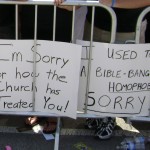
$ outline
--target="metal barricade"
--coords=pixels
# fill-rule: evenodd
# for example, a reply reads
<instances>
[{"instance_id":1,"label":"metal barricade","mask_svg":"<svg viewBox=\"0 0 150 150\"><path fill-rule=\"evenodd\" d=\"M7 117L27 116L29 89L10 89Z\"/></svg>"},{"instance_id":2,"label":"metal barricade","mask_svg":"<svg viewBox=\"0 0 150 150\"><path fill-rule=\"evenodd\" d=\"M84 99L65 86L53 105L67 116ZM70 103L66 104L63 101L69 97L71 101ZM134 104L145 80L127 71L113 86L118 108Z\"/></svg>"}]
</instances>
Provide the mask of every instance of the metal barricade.
<instances>
[{"instance_id":1,"label":"metal barricade","mask_svg":"<svg viewBox=\"0 0 150 150\"><path fill-rule=\"evenodd\" d=\"M140 37L141 29L142 21L143 21L145 16L150 12L150 7L146 7L141 13L138 18L135 31L135 44L139 44L140 42ZM130 120L137 121L148 121L149 123L150 119L150 106L149 108L149 116L147 117L135 117L129 118L129 122Z\"/></svg>"},{"instance_id":2,"label":"metal barricade","mask_svg":"<svg viewBox=\"0 0 150 150\"><path fill-rule=\"evenodd\" d=\"M86 118L88 117L97 118L97 116L87 114L86 110L87 106L88 96L89 87L90 79L91 59L92 49L93 35L94 23L94 19L95 7L102 7L108 11L110 13L112 22L111 31L111 36L110 43L114 43L115 41L116 27L117 24L115 23L117 22L115 13L114 12L111 8L101 5L100 5L98 1L90 1L90 3L87 1L77 0L79 1L73 1L71 2L67 1L62 4L63 5L69 5L73 6L72 25L72 31L71 40L73 44L75 42L74 38L74 34L75 14L75 10L76 12L75 6L91 6L92 8L92 19L90 45L89 57L88 66L88 73L86 91L86 97L85 101L86 105L85 112L81 114L79 113L78 112L77 117ZM41 0L42 1L38 0L39 1L30 0L22 2L18 0L10 0L4 1L6 0L1 0L0 3L0 5L6 4L14 5L15 7L15 32L16 36L15 38L16 40L19 39L19 7L22 5L31 5L35 6L35 14L34 33L34 43L35 49L33 57L34 62L33 67L33 72L36 73L36 62L35 64L36 58L36 51L37 31L37 22L38 6L43 5L54 5L52 1L48 1L48 0L45 1ZM57 130L55 136L55 144L54 149L57 150L59 149L59 145L60 125L60 118L64 116L60 116L52 114L39 112L34 112L34 109L33 112L0 112L0 114L5 115L13 115L32 116L54 116L58 118L57 121ZM141 23L145 15L149 12L150 12L150 7L146 7L148 8L145 8L139 17L137 22L136 31L135 43L139 43ZM53 41L55 41L56 21L56 11L57 7L55 5L54 8L54 16L53 21L54 19L53 26ZM128 119L131 119L129 120L149 121L150 121L150 117L133 117ZM35 91L33 91L33 103L35 99ZM35 78L34 76L33 80L34 84L36 82Z\"/></svg>"},{"instance_id":3,"label":"metal barricade","mask_svg":"<svg viewBox=\"0 0 150 150\"><path fill-rule=\"evenodd\" d=\"M114 43L115 39L116 27L116 16L113 10L110 8L103 5L100 5L98 1L90 1L90 4L88 1L80 0L76 1L76 0L71 2L67 1L62 4L63 5L69 5L73 6L72 25L72 31L71 40L73 44L74 42L74 33L75 15L75 11L76 11L75 7L78 6L91 6L92 8L92 24L91 31L90 48L89 55L88 70L88 74L86 92L86 103L87 105L88 98L88 94L90 78L90 74L91 62L90 63L92 50L93 35L94 21L94 17L95 7L102 7L107 10L110 14L112 22L111 31L111 36L110 43ZM37 73L36 72L36 51L37 33L37 29L38 27L37 22L38 6L45 5L43 6L53 5L55 4L51 1L47 0L36 0L38 1L32 0L23 1L15 0L1 0L0 3L0 5L14 5L15 7L15 39L18 40L19 38L19 7L23 5L33 5L35 8L34 35L34 50L33 61L34 59L33 68L33 74ZM63 117L58 115L41 112L35 112L33 107L33 111L31 112L0 112L0 114L5 115L11 115L30 116L38 116L57 117L57 128L55 136L55 140L54 149L57 150L59 149L59 145L60 125L60 118ZM56 11L57 7L55 6L54 5L53 20L53 41L55 41L56 19ZM92 116L86 113L86 108L84 114L77 114L77 117L85 117L83 118L90 117L97 117L94 115ZM32 99L34 104L35 98L35 89L34 87L33 93L33 97ZM33 76L33 82L35 85L36 81L35 76Z\"/></svg>"},{"instance_id":4,"label":"metal barricade","mask_svg":"<svg viewBox=\"0 0 150 150\"><path fill-rule=\"evenodd\" d=\"M138 18L136 26L135 34L136 33L135 39L135 43L140 43L140 37L141 25L143 20L146 15L146 13L147 15L149 11L150 13L150 7L148 7L143 10Z\"/></svg>"},{"instance_id":5,"label":"metal barricade","mask_svg":"<svg viewBox=\"0 0 150 150\"><path fill-rule=\"evenodd\" d=\"M97 116L87 114L87 109L88 95L90 79L91 60L92 50L93 35L94 23L94 19L95 7L101 7L107 10L110 14L112 23L111 30L111 36L110 43L114 43L115 41L116 30L117 22L116 16L112 8L107 7L103 5L100 5L98 1L92 1L88 2L88 1L81 0L75 1L77 0L73 1L66 1L61 5L69 5L73 6L72 21L72 29L71 42L74 43L75 41L74 37L75 19L75 11L76 11L75 7L78 6L91 6L92 8L92 18L91 29L90 48L89 55L88 68L88 72L86 88L85 110L85 112L83 113L79 113L78 112L77 117L84 118L90 117L95 118L97 118ZM24 1L14 0L10 0L4 1L6 0L0 0L0 5L6 4L15 6L15 39L18 40L19 38L19 7L23 5L32 5L35 7L35 11L34 36L34 46L35 48L33 58L34 61L33 66L33 73L35 74L36 72L36 62L35 64L36 58L36 50L37 34L37 30L38 26L37 22L38 6L42 5L46 6L50 5L54 5L53 3L52 1L44 0L39 1L41 0L36 1L32 0ZM53 117L51 116L57 117L57 130L55 136L55 142L54 149L57 150L59 149L59 145L60 125L60 118L64 116L62 116L41 112L35 112L33 108L33 112L0 112L0 114L5 115L13 115L32 116L46 116ZM145 15L149 12L150 12L150 7L145 8L139 17L137 22L136 31L135 43L139 43L140 31L141 23ZM53 41L55 41L56 25L56 11L57 7L55 6L54 6L53 19ZM150 121L150 117L133 117L128 119L131 119L129 120L149 121ZM33 103L35 100L35 89L33 92ZM35 85L36 81L35 76L33 78L33 82Z\"/></svg>"}]
</instances>

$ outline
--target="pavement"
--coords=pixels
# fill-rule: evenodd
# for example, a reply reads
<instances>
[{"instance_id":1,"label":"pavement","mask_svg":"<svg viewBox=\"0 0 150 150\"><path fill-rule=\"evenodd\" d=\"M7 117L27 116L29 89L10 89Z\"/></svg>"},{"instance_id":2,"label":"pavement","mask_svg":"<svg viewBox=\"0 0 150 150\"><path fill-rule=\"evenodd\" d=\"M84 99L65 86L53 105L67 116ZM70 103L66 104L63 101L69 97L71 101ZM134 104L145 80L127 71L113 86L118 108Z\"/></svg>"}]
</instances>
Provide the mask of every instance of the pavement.
<instances>
[{"instance_id":1,"label":"pavement","mask_svg":"<svg viewBox=\"0 0 150 150\"><path fill-rule=\"evenodd\" d=\"M117 126L114 131L113 136L108 140L101 140L94 137L94 132L93 130L85 129L84 126L85 119L83 118L79 118L75 120L70 118L62 118L61 121L61 128L59 142L59 150L115 150L117 145L119 145L124 138L136 136L146 136L144 137L150 136L150 123L145 121L133 121L132 124L128 124L123 118L116 118ZM19 131L18 128L20 129L24 129L26 127L24 123L25 117L25 116L2 115L1 115L0 120L0 150L4 150L6 145L10 145L12 148L12 150L53 150L54 148L54 144L55 140L54 139L50 140L46 140L45 136L40 132L38 133L35 132L35 128L41 125L42 127L43 123L39 125L38 125L33 128L29 128L26 130ZM150 144L146 144L146 150L150 150Z\"/></svg>"}]
</instances>

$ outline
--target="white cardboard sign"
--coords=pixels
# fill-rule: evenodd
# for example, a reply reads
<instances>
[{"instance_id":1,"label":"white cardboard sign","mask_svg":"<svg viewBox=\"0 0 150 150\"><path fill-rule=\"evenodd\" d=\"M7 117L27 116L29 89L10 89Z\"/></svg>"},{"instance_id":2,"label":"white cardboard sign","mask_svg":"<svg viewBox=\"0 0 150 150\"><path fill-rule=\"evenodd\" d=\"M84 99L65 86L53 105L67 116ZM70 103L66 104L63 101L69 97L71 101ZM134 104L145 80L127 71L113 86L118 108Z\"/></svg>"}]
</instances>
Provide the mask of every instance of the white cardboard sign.
<instances>
[{"instance_id":1,"label":"white cardboard sign","mask_svg":"<svg viewBox=\"0 0 150 150\"><path fill-rule=\"evenodd\" d=\"M76 118L77 103L78 95L79 77L82 46L69 43L46 41L37 40L36 63L36 85L33 84L33 64L34 44L33 40L1 40L0 43L0 111L33 111L33 103L32 99L33 95L33 89L35 86L35 111L38 111L51 113L55 113L59 115L73 117L71 118Z\"/></svg>"},{"instance_id":2,"label":"white cardboard sign","mask_svg":"<svg viewBox=\"0 0 150 150\"><path fill-rule=\"evenodd\" d=\"M108 116L149 116L150 100L150 44L112 44L93 42L92 56L91 65L90 84L88 96L88 103L87 112L92 114ZM78 111L84 111L85 92L86 88L82 88L86 86L87 70L87 63L89 58L88 54L89 50L89 42L83 41L78 41L77 43L83 45L82 60L82 64L80 74L80 89L78 105Z\"/></svg>"}]
</instances>

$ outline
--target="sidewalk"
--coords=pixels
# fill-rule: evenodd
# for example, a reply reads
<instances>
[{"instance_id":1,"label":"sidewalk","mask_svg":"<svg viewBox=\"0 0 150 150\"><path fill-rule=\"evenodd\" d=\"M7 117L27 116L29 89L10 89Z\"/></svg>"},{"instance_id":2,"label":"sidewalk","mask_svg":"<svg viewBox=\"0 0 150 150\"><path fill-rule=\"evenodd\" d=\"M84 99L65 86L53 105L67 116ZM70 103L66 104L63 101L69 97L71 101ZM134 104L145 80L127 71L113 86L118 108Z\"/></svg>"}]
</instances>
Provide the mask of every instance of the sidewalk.
<instances>
[{"instance_id":1,"label":"sidewalk","mask_svg":"<svg viewBox=\"0 0 150 150\"><path fill-rule=\"evenodd\" d=\"M149 122L133 122L131 126L125 123L121 118L117 118L117 126L111 139L107 140L100 140L95 138L94 135L94 131L84 129L84 121L86 120L80 118L76 120L75 120L68 118L63 118L62 121L62 125L60 138L59 149L62 150L80 150L79 148L82 146L88 147L88 150L115 150L116 147L125 137L137 135L150 136L150 127ZM16 128L19 127L23 127L24 125L24 118L26 117L20 116L3 116L3 114L0 118L0 150L3 150L6 145L11 145L11 147L15 150L53 150L54 148L54 140L48 141L47 141L41 133L35 133L31 130L24 132L18 132ZM150 149L150 145L148 145L147 150L149 150Z\"/></svg>"}]
</instances>

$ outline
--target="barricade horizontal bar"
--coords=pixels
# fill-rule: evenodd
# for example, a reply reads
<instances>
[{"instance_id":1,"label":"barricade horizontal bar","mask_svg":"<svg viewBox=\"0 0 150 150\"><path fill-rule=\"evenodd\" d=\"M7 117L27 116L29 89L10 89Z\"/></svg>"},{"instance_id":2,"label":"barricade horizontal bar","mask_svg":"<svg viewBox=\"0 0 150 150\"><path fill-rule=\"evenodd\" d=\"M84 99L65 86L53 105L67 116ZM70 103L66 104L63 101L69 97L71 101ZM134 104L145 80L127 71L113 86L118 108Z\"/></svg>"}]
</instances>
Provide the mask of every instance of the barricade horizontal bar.
<instances>
[{"instance_id":1,"label":"barricade horizontal bar","mask_svg":"<svg viewBox=\"0 0 150 150\"><path fill-rule=\"evenodd\" d=\"M24 1L16 0L11 0L5 1L7 0L1 0L0 3L1 4L12 4L27 5L54 5L54 1L52 0L37 0L39 1L31 0ZM104 7L108 7L106 6L105 6L99 3L100 2L95 0L93 1L87 1L83 0L79 0L77 1L66 1L62 4L60 5L71 5L80 6L78 5L82 6L86 6L84 5L89 6L94 6L92 5L97 6L95 5L99 6L102 5Z\"/></svg>"},{"instance_id":2,"label":"barricade horizontal bar","mask_svg":"<svg viewBox=\"0 0 150 150\"><path fill-rule=\"evenodd\" d=\"M44 112L16 112L12 111L12 112L1 111L0 114L1 115L9 115L16 116L14 115L19 116L38 116L42 117L40 116L49 117L60 117L64 118L66 116L63 116L55 114ZM105 118L105 116L98 116L93 114L81 113L77 113L77 118ZM148 122L150 121L150 117L130 117L128 118L132 121L148 121Z\"/></svg>"},{"instance_id":3,"label":"barricade horizontal bar","mask_svg":"<svg viewBox=\"0 0 150 150\"><path fill-rule=\"evenodd\" d=\"M0 115L12 115L13 117L13 115L28 116L39 116L52 117L50 116L59 117L66 117L64 116L63 116L51 113L44 112L40 112L32 111L34 112L29 112L15 111L17 112L13 111L0 111ZM105 116L99 116L92 114L81 113L77 113L77 118L102 118Z\"/></svg>"},{"instance_id":4,"label":"barricade horizontal bar","mask_svg":"<svg viewBox=\"0 0 150 150\"><path fill-rule=\"evenodd\" d=\"M150 122L150 117L131 117L130 120L133 121L146 121Z\"/></svg>"}]
</instances>

